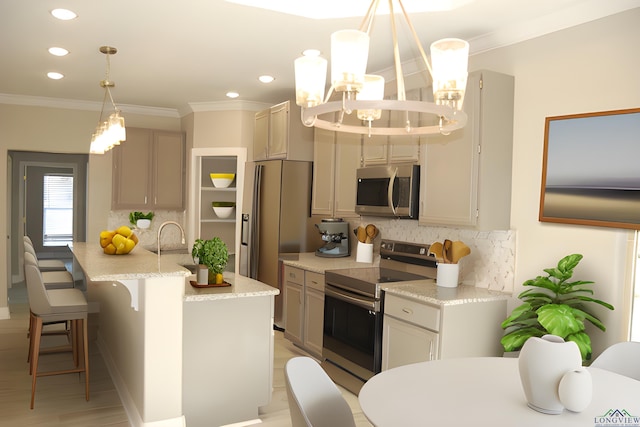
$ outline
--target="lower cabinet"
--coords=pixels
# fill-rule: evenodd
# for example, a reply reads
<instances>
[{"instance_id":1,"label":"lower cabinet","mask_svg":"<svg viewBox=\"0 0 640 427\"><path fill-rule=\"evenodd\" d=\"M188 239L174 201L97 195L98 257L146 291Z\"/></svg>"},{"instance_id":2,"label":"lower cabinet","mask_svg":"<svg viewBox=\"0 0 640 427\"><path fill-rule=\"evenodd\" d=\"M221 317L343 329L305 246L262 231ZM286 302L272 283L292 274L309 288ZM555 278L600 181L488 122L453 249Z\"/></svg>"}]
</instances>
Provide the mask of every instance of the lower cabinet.
<instances>
[{"instance_id":1,"label":"lower cabinet","mask_svg":"<svg viewBox=\"0 0 640 427\"><path fill-rule=\"evenodd\" d=\"M324 310L324 275L319 273L285 265L284 272L284 315L285 329L284 336L295 344L303 348L316 357L322 357L322 346Z\"/></svg>"},{"instance_id":2,"label":"lower cabinet","mask_svg":"<svg viewBox=\"0 0 640 427\"><path fill-rule=\"evenodd\" d=\"M412 363L448 358L465 357L500 356L503 350L500 341L502 330L500 326L506 315L506 300L491 300L453 304L433 304L392 294L386 293L384 305L382 364L383 370Z\"/></svg>"}]
</instances>

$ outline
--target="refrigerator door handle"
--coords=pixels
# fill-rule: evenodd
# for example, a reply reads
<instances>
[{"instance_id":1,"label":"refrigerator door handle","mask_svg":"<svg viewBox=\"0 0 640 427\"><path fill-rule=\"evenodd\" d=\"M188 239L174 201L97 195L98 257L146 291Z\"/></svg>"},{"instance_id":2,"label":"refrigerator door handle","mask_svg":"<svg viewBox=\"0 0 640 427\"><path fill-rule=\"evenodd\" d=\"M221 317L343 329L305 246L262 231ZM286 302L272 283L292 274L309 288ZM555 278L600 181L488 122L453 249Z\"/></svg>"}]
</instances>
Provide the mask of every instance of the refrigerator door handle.
<instances>
[{"instance_id":1,"label":"refrigerator door handle","mask_svg":"<svg viewBox=\"0 0 640 427\"><path fill-rule=\"evenodd\" d=\"M249 218L250 218L249 214L244 213L242 214L241 231L241 245L244 246L248 246L249 244Z\"/></svg>"},{"instance_id":2,"label":"refrigerator door handle","mask_svg":"<svg viewBox=\"0 0 640 427\"><path fill-rule=\"evenodd\" d=\"M250 237L251 241L250 245L249 262L249 277L253 279L257 279L258 275L259 245L260 228L259 223L261 199L261 190L263 166L259 164L255 166L255 176L253 186L253 201L252 212L250 217L251 223L251 230Z\"/></svg>"}]
</instances>

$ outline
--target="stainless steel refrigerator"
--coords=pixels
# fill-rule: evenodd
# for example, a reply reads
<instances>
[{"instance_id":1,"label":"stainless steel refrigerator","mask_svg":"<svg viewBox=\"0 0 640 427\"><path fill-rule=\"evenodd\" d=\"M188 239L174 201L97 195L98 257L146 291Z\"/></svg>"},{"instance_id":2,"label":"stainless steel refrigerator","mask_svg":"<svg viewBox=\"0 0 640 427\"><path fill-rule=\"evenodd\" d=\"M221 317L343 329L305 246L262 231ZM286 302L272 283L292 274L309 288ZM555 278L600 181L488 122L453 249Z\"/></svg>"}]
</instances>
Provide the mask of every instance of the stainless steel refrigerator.
<instances>
[{"instance_id":1,"label":"stainless steel refrigerator","mask_svg":"<svg viewBox=\"0 0 640 427\"><path fill-rule=\"evenodd\" d=\"M243 196L241 241L240 250L240 274L252 278L279 289L280 293L275 299L275 325L283 328L283 291L280 278L282 265L279 261L283 254L288 254L314 251L313 240L308 226L310 215L312 162L281 160L268 160L257 162L246 162L245 185Z\"/></svg>"}]
</instances>

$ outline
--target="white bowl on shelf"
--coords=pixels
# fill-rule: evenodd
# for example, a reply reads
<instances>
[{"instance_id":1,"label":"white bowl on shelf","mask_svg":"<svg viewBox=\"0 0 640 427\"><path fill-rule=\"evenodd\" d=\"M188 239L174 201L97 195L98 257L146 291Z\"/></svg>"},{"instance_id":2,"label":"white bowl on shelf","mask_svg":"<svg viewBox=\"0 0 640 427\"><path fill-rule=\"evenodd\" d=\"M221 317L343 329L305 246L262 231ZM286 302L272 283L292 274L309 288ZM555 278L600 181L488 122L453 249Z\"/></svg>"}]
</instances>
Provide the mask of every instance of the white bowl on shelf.
<instances>
[{"instance_id":1,"label":"white bowl on shelf","mask_svg":"<svg viewBox=\"0 0 640 427\"><path fill-rule=\"evenodd\" d=\"M235 174L231 173L210 173L210 177L213 185L217 188L224 188L229 187L235 178Z\"/></svg>"},{"instance_id":2,"label":"white bowl on shelf","mask_svg":"<svg viewBox=\"0 0 640 427\"><path fill-rule=\"evenodd\" d=\"M212 202L212 208L218 218L224 219L229 218L232 214L234 210L235 206L235 202Z\"/></svg>"}]
</instances>

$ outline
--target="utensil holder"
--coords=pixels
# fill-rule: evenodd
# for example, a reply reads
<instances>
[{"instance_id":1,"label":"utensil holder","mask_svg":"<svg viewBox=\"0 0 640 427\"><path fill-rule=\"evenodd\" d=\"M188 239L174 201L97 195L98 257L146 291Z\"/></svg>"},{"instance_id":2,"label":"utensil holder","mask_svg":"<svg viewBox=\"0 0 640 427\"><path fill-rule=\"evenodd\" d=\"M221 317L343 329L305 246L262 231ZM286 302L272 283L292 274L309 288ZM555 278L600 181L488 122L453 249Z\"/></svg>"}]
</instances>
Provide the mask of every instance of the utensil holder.
<instances>
[{"instance_id":1,"label":"utensil holder","mask_svg":"<svg viewBox=\"0 0 640 427\"><path fill-rule=\"evenodd\" d=\"M369 244L360 242L358 242L357 249L356 261L364 263L373 263L373 244Z\"/></svg>"},{"instance_id":2,"label":"utensil holder","mask_svg":"<svg viewBox=\"0 0 640 427\"><path fill-rule=\"evenodd\" d=\"M436 285L438 286L452 288L457 287L459 282L459 264L442 263L438 263L437 268L437 272Z\"/></svg>"}]
</instances>

